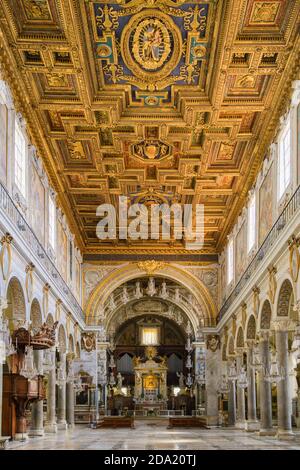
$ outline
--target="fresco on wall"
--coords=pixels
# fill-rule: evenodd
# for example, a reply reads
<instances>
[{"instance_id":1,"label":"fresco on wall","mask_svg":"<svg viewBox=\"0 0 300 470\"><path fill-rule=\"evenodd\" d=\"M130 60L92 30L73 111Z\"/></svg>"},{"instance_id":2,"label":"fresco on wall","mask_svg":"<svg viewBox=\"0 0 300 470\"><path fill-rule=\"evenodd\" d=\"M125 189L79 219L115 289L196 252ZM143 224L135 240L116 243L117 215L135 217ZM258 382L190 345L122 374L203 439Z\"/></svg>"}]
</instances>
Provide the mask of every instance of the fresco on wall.
<instances>
[{"instance_id":1,"label":"fresco on wall","mask_svg":"<svg viewBox=\"0 0 300 470\"><path fill-rule=\"evenodd\" d=\"M32 214L32 226L35 233L40 242L44 244L45 220L45 216L44 218L45 210L45 190L43 185L35 169L36 168L32 168L31 194Z\"/></svg>"},{"instance_id":2,"label":"fresco on wall","mask_svg":"<svg viewBox=\"0 0 300 470\"><path fill-rule=\"evenodd\" d=\"M259 195L259 246L262 243L272 226L273 222L273 189L272 170L272 166L271 166L260 188Z\"/></svg>"},{"instance_id":3,"label":"fresco on wall","mask_svg":"<svg viewBox=\"0 0 300 470\"><path fill-rule=\"evenodd\" d=\"M63 229L62 225L59 221L58 224L58 244L59 248L58 253L58 267L62 276L66 281L67 278L67 237L65 232Z\"/></svg>"},{"instance_id":4,"label":"fresco on wall","mask_svg":"<svg viewBox=\"0 0 300 470\"><path fill-rule=\"evenodd\" d=\"M7 107L3 104L1 104L0 107L0 181L4 184L6 184L7 172Z\"/></svg>"},{"instance_id":5,"label":"fresco on wall","mask_svg":"<svg viewBox=\"0 0 300 470\"><path fill-rule=\"evenodd\" d=\"M246 245L246 238L245 236L246 232L245 227L245 223L243 223L236 237L235 250L235 256L236 264L235 262L236 274L236 279L239 279L245 268L246 260L247 260Z\"/></svg>"}]
</instances>

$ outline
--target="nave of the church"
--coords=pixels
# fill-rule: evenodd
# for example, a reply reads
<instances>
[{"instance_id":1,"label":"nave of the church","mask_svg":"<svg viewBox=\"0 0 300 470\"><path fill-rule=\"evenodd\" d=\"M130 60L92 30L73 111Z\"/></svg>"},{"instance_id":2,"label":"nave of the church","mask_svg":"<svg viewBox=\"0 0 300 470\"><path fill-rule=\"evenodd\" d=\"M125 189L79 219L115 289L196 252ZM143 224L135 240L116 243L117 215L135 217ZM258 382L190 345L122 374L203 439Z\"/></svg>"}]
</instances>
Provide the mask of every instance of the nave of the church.
<instances>
[{"instance_id":1,"label":"nave of the church","mask_svg":"<svg viewBox=\"0 0 300 470\"><path fill-rule=\"evenodd\" d=\"M1 0L0 5L0 448L14 450L57 449L134 450L300 449L300 10L300 0L112 0Z\"/></svg>"}]
</instances>

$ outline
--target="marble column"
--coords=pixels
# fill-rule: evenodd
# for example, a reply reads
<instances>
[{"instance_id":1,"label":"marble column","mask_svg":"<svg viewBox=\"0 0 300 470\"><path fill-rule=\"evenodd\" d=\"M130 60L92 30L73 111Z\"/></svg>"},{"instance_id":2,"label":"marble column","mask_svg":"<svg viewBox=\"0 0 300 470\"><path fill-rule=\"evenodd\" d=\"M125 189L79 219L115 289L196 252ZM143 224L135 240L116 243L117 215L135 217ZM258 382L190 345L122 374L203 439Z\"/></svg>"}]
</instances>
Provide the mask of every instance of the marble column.
<instances>
[{"instance_id":1,"label":"marble column","mask_svg":"<svg viewBox=\"0 0 300 470\"><path fill-rule=\"evenodd\" d=\"M288 352L288 331L285 324L286 322L279 322L276 326L276 347L279 372L280 374L283 370L285 374L285 378L277 383L277 400L278 422L278 426L277 437L280 439L294 439L294 435L292 431L291 414L291 400L289 390L289 385Z\"/></svg>"},{"instance_id":2,"label":"marble column","mask_svg":"<svg viewBox=\"0 0 300 470\"><path fill-rule=\"evenodd\" d=\"M271 383L265 380L265 371L270 369L270 364L269 339L269 332L267 331L265 332L261 332L260 337L259 345L260 359L262 365L262 369L260 371L260 426L259 435L264 436L270 435L274 435L276 433L272 427L272 398Z\"/></svg>"},{"instance_id":3,"label":"marble column","mask_svg":"<svg viewBox=\"0 0 300 470\"><path fill-rule=\"evenodd\" d=\"M47 422L45 428L46 433L57 433L56 414L56 374L55 353L55 349L51 351L51 355L53 366L49 372L48 375L47 399Z\"/></svg>"},{"instance_id":4,"label":"marble column","mask_svg":"<svg viewBox=\"0 0 300 470\"><path fill-rule=\"evenodd\" d=\"M257 419L256 404L256 394L255 373L255 369L256 368L252 367L253 361L253 355L254 341L248 342L247 361L247 369L248 387L247 391L248 391L247 399L248 405L247 409L248 415L246 423L245 429L250 432L259 430L259 423Z\"/></svg>"},{"instance_id":5,"label":"marble column","mask_svg":"<svg viewBox=\"0 0 300 470\"><path fill-rule=\"evenodd\" d=\"M71 380L67 382L66 387L66 413L68 428L74 428L75 423L74 408L75 404L74 395L74 384L72 380ZM73 366L72 360L68 360L68 371L72 370Z\"/></svg>"},{"instance_id":6,"label":"marble column","mask_svg":"<svg viewBox=\"0 0 300 470\"><path fill-rule=\"evenodd\" d=\"M245 425L246 421L245 416L245 389L237 386L236 393L237 391L237 418L236 427L243 429L245 429ZM236 360L237 370L238 374L239 374L243 365L243 354L238 354Z\"/></svg>"},{"instance_id":7,"label":"marble column","mask_svg":"<svg viewBox=\"0 0 300 470\"><path fill-rule=\"evenodd\" d=\"M38 400L32 404L31 413L31 427L29 432L29 436L33 437L38 436L44 436L43 413L43 400ZM43 375L43 360L44 354L42 350L33 350L34 360L34 364L38 371L38 375Z\"/></svg>"},{"instance_id":8,"label":"marble column","mask_svg":"<svg viewBox=\"0 0 300 470\"><path fill-rule=\"evenodd\" d=\"M208 345L206 353L206 365L205 388L206 386L205 403L207 424L211 426L216 426L219 422L218 397L218 386L219 378L221 373L220 369L221 363L221 353L219 347L217 349L213 348L213 349Z\"/></svg>"},{"instance_id":9,"label":"marble column","mask_svg":"<svg viewBox=\"0 0 300 470\"><path fill-rule=\"evenodd\" d=\"M63 430L67 429L66 412L66 354L64 353L60 353L60 365L65 375L65 380L61 381L61 382L58 387L58 397L57 424L57 428L61 430Z\"/></svg>"},{"instance_id":10,"label":"marble column","mask_svg":"<svg viewBox=\"0 0 300 470\"><path fill-rule=\"evenodd\" d=\"M236 384L234 380L230 380L229 382L228 403L228 425L231 426L235 426L236 422Z\"/></svg>"},{"instance_id":11,"label":"marble column","mask_svg":"<svg viewBox=\"0 0 300 470\"><path fill-rule=\"evenodd\" d=\"M75 407L74 392L74 386L73 382L69 382L66 386L67 402L67 409L66 407L67 414L67 418L68 428L74 428L75 424L74 405Z\"/></svg>"}]
</instances>

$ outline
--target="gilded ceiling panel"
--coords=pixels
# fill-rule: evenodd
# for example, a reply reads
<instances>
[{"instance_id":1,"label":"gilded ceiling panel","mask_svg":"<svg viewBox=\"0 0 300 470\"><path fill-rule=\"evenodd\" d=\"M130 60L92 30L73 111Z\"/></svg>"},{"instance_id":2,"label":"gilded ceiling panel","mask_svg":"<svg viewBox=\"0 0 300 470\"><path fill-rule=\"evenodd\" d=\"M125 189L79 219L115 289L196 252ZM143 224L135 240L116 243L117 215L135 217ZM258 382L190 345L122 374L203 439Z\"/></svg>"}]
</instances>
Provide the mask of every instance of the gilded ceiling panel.
<instances>
[{"instance_id":1,"label":"gilded ceiling panel","mask_svg":"<svg viewBox=\"0 0 300 470\"><path fill-rule=\"evenodd\" d=\"M25 115L33 141L42 157L81 248L89 256L117 256L166 254L190 256L181 241L108 241L100 244L96 236L96 206L106 201L118 205L118 195L127 195L130 203L205 203L205 244L201 254L214 254L220 250L244 203L247 191L252 185L275 129L280 114L288 101L288 89L299 68L299 22L300 0L222 0L218 1L148 0L83 1L77 0L3 0L0 4L0 59L5 77L10 83L17 106Z\"/></svg>"}]
</instances>

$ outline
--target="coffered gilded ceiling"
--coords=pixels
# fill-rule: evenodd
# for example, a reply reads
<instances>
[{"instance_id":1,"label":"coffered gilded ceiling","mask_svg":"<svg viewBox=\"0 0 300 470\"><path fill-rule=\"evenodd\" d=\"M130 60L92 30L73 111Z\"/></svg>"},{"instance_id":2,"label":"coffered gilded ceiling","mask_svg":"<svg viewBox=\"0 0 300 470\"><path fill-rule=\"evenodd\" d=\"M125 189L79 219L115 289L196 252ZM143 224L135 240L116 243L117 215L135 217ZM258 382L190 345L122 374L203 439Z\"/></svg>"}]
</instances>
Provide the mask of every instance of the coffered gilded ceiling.
<instances>
[{"instance_id":1,"label":"coffered gilded ceiling","mask_svg":"<svg viewBox=\"0 0 300 470\"><path fill-rule=\"evenodd\" d=\"M154 253L186 254L182 242L110 241L100 243L96 236L96 208L101 203L110 202L118 206L118 195L128 195L130 202L205 203L205 245L201 253L208 255L219 251L244 202L247 191L253 182L288 96L288 89L299 64L299 0L262 1L252 0L189 1L175 0L116 0L111 2L80 0L3 0L0 5L1 50L4 72L12 87L17 105L27 118L32 137L43 159L81 247L86 254L103 254Z\"/></svg>"}]
</instances>

